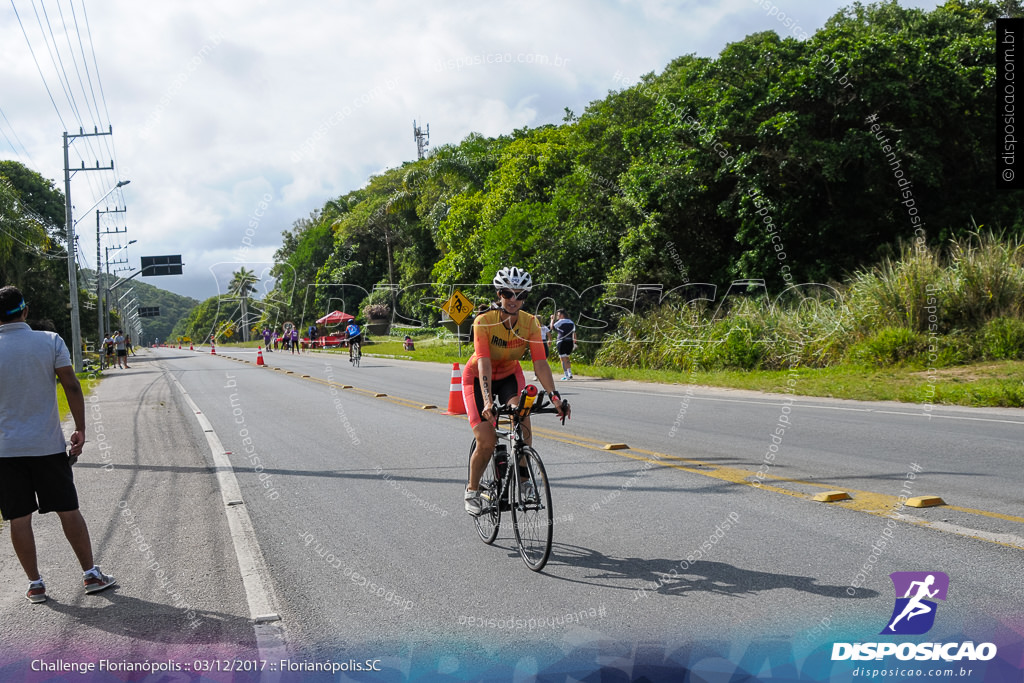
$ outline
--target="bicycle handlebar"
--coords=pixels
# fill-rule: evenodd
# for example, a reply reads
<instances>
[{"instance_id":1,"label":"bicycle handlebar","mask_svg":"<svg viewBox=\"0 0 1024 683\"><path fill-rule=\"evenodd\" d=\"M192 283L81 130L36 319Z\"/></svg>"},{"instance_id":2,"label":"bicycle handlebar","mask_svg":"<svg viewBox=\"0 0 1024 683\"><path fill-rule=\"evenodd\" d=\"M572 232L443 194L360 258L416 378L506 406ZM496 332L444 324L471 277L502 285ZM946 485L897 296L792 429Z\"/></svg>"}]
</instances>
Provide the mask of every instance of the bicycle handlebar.
<instances>
[{"instance_id":1,"label":"bicycle handlebar","mask_svg":"<svg viewBox=\"0 0 1024 683\"><path fill-rule=\"evenodd\" d=\"M559 410L548 398L547 391L541 390L537 394L533 404L525 415L520 416L520 406L517 404L495 404L493 408L494 419L495 423L501 416L509 416L515 419L522 419L533 414L558 414ZM570 406L568 401L562 400L561 404L563 407L564 413L561 420L563 425L566 417L570 416ZM521 395L520 399L522 402L523 398Z\"/></svg>"}]
</instances>

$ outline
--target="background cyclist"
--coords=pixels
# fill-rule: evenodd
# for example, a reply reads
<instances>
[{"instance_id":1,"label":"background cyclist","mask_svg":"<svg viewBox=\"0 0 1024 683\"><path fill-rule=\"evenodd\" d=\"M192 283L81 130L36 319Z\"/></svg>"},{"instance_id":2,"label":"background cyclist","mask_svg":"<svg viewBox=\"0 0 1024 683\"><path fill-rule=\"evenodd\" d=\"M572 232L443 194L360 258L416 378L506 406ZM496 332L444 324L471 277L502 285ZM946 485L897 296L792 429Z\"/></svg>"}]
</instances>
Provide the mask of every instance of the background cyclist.
<instances>
[{"instance_id":1,"label":"background cyclist","mask_svg":"<svg viewBox=\"0 0 1024 683\"><path fill-rule=\"evenodd\" d=\"M495 393L502 403L518 403L519 395L526 383L520 361L529 349L535 373L542 386L549 393L560 417L564 411L541 341L540 324L536 317L521 310L532 286L530 273L516 267L506 267L498 271L493 280L499 301L475 318L473 325L474 352L468 360L462 378L464 401L477 445L471 458L470 474L465 497L465 508L470 514L479 515L483 509L479 488L480 480L494 449L497 437L492 423ZM529 444L532 436L528 419L524 423L524 437Z\"/></svg>"},{"instance_id":2,"label":"background cyclist","mask_svg":"<svg viewBox=\"0 0 1024 683\"><path fill-rule=\"evenodd\" d=\"M350 361L353 357L353 349L355 344L361 344L362 341L361 330L355 319L352 319L349 323L346 329L346 337L349 348Z\"/></svg>"}]
</instances>

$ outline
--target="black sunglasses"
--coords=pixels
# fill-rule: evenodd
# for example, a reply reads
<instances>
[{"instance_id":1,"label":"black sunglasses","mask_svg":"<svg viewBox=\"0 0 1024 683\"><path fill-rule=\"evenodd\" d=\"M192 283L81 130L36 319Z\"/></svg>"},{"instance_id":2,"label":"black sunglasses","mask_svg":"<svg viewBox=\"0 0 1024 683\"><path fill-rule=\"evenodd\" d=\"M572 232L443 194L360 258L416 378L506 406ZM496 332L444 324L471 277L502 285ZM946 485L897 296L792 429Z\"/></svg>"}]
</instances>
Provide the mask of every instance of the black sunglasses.
<instances>
[{"instance_id":1,"label":"black sunglasses","mask_svg":"<svg viewBox=\"0 0 1024 683\"><path fill-rule=\"evenodd\" d=\"M509 299L513 298L520 301L524 301L527 299L529 292L527 291L522 291L517 295L511 290L506 289L498 290L498 295L502 298Z\"/></svg>"}]
</instances>

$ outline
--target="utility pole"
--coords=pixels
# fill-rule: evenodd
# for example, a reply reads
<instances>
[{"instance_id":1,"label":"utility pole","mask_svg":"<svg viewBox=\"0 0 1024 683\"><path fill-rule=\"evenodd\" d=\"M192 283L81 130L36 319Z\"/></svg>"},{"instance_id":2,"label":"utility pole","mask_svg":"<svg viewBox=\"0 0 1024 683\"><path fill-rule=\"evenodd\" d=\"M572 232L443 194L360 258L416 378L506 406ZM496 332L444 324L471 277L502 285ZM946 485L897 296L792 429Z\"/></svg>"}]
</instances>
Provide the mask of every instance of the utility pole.
<instances>
[{"instance_id":1,"label":"utility pole","mask_svg":"<svg viewBox=\"0 0 1024 683\"><path fill-rule=\"evenodd\" d=\"M112 135L112 125L108 132L100 133L97 128L93 134L86 134L80 127L80 133L70 135L65 131L63 135L66 212L66 223L68 259L68 274L70 289L71 317L72 333L72 354L74 371L79 372L83 371L82 358L82 345L79 310L77 272L76 263L76 243L74 231L73 210L71 198L70 183L73 174L69 165L69 140L81 137ZM112 159L109 167L101 167L97 160L95 168L86 168L83 160L81 168L73 171L113 170L114 166Z\"/></svg>"},{"instance_id":2,"label":"utility pole","mask_svg":"<svg viewBox=\"0 0 1024 683\"><path fill-rule=\"evenodd\" d=\"M100 215L103 213L126 213L126 207L119 209L96 210L96 260L97 282L96 288L97 302L97 345L101 344L105 336L104 332L103 295L103 289L106 283L102 282L104 273L100 269L100 244L101 240L100 225ZM114 231L108 231L103 234L110 234L124 232L115 229Z\"/></svg>"},{"instance_id":3,"label":"utility pole","mask_svg":"<svg viewBox=\"0 0 1024 683\"><path fill-rule=\"evenodd\" d=\"M424 159L427 148L429 144L429 124L427 124L426 133L417 125L414 119L414 136L417 146L418 161Z\"/></svg>"},{"instance_id":4,"label":"utility pole","mask_svg":"<svg viewBox=\"0 0 1024 683\"><path fill-rule=\"evenodd\" d=\"M112 262L114 265L123 264L127 264L128 260L110 261L109 255L112 248L115 254L136 242L136 240L132 240L127 244L120 247L104 247L104 256L106 280L109 286L110 272L109 266ZM105 298L105 302L103 307L105 319L105 329L109 332L111 328L110 319L110 304L109 300L112 295L112 286L106 289L107 296Z\"/></svg>"}]
</instances>

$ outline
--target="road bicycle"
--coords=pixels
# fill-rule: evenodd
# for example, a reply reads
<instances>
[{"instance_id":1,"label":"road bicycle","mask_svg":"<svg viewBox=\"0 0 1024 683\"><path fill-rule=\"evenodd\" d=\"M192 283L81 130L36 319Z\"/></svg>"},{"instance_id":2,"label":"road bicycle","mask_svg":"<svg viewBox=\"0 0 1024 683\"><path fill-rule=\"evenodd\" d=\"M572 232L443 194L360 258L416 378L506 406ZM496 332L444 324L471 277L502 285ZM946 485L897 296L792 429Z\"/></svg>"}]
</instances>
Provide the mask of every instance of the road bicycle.
<instances>
[{"instance_id":1,"label":"road bicycle","mask_svg":"<svg viewBox=\"0 0 1024 683\"><path fill-rule=\"evenodd\" d=\"M350 361L354 367L359 367L361 358L361 342L353 342L351 345Z\"/></svg>"},{"instance_id":2,"label":"road bicycle","mask_svg":"<svg viewBox=\"0 0 1024 683\"><path fill-rule=\"evenodd\" d=\"M559 412L542 392L538 392L532 384L521 392L519 405L496 405L494 421L498 442L480 481L480 489L483 506L481 514L475 517L475 524L480 537L489 546L497 537L503 512L510 511L517 545L523 561L532 571L540 571L547 563L552 548L553 520L551 494L545 468L537 451L526 443L523 434L523 421L530 415ZM507 418L507 428L499 428L501 417ZM470 460L477 444L473 438L470 449ZM568 403L563 401L566 413L569 409Z\"/></svg>"}]
</instances>

